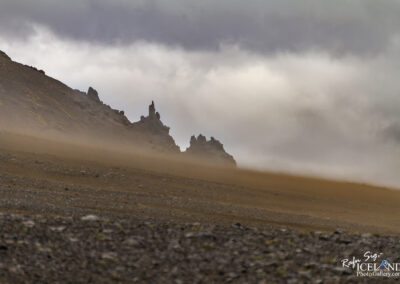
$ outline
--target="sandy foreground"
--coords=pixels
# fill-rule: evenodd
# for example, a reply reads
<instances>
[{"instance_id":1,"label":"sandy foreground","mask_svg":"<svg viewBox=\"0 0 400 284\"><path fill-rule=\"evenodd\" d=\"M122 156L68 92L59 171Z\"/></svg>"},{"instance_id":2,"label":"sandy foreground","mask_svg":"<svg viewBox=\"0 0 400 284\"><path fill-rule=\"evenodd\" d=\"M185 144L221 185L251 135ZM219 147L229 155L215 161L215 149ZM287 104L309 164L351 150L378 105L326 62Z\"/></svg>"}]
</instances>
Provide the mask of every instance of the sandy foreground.
<instances>
[{"instance_id":1,"label":"sandy foreground","mask_svg":"<svg viewBox=\"0 0 400 284\"><path fill-rule=\"evenodd\" d=\"M83 145L2 132L0 143L0 283L59 282L123 282L184 283L235 282L286 283L292 281L323 283L339 283L345 279L354 282L365 281L373 283L374 279L355 277L352 269L343 270L340 262L342 258L363 254L365 249L383 252L394 261L398 257L400 225L400 191L353 183L215 167L133 153L125 150ZM81 251L82 255L73 260L74 254L64 254L59 251ZM210 261L223 261L210 266ZM154 238L154 247L149 239ZM22 252L27 251L28 259ZM236 259L242 261L234 265Z\"/></svg>"}]
</instances>

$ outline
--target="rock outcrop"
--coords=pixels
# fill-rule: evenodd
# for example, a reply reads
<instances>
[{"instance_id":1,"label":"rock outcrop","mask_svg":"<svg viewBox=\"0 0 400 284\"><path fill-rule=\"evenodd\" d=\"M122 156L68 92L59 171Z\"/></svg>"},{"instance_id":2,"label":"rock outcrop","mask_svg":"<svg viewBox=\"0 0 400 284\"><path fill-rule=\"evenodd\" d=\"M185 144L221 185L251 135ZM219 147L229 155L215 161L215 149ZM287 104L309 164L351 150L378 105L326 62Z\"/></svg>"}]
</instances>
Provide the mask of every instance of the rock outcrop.
<instances>
[{"instance_id":1,"label":"rock outcrop","mask_svg":"<svg viewBox=\"0 0 400 284\"><path fill-rule=\"evenodd\" d=\"M91 87L89 87L87 94L89 98L97 102L101 102L100 98L99 100L98 92L94 89Z\"/></svg>"},{"instance_id":2,"label":"rock outcrop","mask_svg":"<svg viewBox=\"0 0 400 284\"><path fill-rule=\"evenodd\" d=\"M236 166L236 162L232 156L226 152L224 148L222 143L217 140L213 137L207 141L206 137L200 134L198 137L192 136L190 142L190 147L188 147L184 153L185 155L206 161L225 165Z\"/></svg>"},{"instance_id":3,"label":"rock outcrop","mask_svg":"<svg viewBox=\"0 0 400 284\"><path fill-rule=\"evenodd\" d=\"M150 143L152 148L157 148L158 143L166 146L166 150L171 152L180 153L180 149L175 143L173 138L169 134L170 128L162 123L160 114L156 111L154 101L149 105L148 116L142 116L138 122L132 123L130 127L135 130L146 134L151 137Z\"/></svg>"},{"instance_id":4,"label":"rock outcrop","mask_svg":"<svg viewBox=\"0 0 400 284\"><path fill-rule=\"evenodd\" d=\"M155 105L153 100L152 102L149 106L149 112L147 117L143 116L141 116L140 121L137 122L132 124L132 126L138 129L140 129L144 131L156 134L169 134L170 128L162 123L160 114L155 110Z\"/></svg>"},{"instance_id":5,"label":"rock outcrop","mask_svg":"<svg viewBox=\"0 0 400 284\"><path fill-rule=\"evenodd\" d=\"M11 58L4 52L0 50L0 57L2 57L8 60L11 60Z\"/></svg>"}]
</instances>

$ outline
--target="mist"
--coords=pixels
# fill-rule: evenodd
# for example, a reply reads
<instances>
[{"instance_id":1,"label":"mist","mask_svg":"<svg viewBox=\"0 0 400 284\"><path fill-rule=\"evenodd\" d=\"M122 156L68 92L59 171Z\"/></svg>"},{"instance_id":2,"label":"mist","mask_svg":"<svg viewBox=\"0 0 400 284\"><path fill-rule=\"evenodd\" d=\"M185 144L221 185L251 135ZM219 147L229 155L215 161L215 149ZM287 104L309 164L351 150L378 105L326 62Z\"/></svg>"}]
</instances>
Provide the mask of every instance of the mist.
<instances>
[{"instance_id":1,"label":"mist","mask_svg":"<svg viewBox=\"0 0 400 284\"><path fill-rule=\"evenodd\" d=\"M316 175L395 186L400 186L399 169L400 130L399 95L400 88L398 83L400 46L399 37L387 31L380 45L370 49L358 49L349 43L340 49L329 49L322 39L316 44L309 42L305 48L283 48L290 45L280 42L280 46L271 47L266 43L259 48L254 48L240 40L221 40L212 48L208 45L199 45L195 48L178 40L174 44L159 38L136 37L126 42L104 40L100 37L83 39L70 33L59 31L53 26L35 23L19 36L11 36L6 33L0 34L0 49L5 51L13 60L45 70L47 75L54 77L74 88L85 90L90 86L95 88L104 102L115 108L123 110L131 121L136 121L145 113L149 103L154 100L163 122L171 128L171 134L183 151L188 146L191 135L202 133L208 137L213 136L222 141L226 150L234 156L240 166L265 170Z\"/></svg>"}]
</instances>

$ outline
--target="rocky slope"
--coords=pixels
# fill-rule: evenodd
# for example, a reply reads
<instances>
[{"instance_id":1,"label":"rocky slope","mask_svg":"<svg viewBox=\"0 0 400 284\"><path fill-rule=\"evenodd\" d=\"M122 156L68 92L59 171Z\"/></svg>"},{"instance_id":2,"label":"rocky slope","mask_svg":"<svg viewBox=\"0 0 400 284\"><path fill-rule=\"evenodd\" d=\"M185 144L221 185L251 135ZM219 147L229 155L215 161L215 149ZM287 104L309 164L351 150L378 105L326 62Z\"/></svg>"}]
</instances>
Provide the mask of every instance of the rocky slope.
<instances>
[{"instance_id":1,"label":"rocky slope","mask_svg":"<svg viewBox=\"0 0 400 284\"><path fill-rule=\"evenodd\" d=\"M87 93L72 89L60 82L45 75L43 71L14 62L3 52L0 57L0 128L5 129L31 131L42 133L61 134L67 136L84 137L97 139L129 145L149 148L162 152L179 152L173 138L166 132L146 132L134 127L132 123L128 120L123 111L113 109L101 101L96 90L90 87Z\"/></svg>"},{"instance_id":2,"label":"rocky slope","mask_svg":"<svg viewBox=\"0 0 400 284\"><path fill-rule=\"evenodd\" d=\"M42 133L61 134L66 136L83 137L94 139L101 141L123 144L128 146L144 148L158 152L180 154L180 151L173 138L169 133L169 128L163 124L153 102L149 107L149 113L147 117L142 116L140 121L132 123L128 120L123 111L113 109L101 101L96 90L89 86L87 93L72 89L64 84L50 77L46 76L44 71L14 62L4 52L0 52L0 129L27 131L33 131ZM206 147L196 147L188 152L220 162L222 157L228 157L222 147L213 147L217 145L213 142Z\"/></svg>"}]
</instances>

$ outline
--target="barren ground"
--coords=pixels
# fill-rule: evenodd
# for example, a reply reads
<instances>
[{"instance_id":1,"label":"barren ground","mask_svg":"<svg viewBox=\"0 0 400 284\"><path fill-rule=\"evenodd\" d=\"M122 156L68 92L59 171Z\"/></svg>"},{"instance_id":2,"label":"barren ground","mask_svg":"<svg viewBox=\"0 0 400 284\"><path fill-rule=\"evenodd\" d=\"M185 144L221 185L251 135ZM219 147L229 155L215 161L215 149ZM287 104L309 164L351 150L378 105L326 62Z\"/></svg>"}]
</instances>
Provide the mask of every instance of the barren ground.
<instances>
[{"instance_id":1,"label":"barren ground","mask_svg":"<svg viewBox=\"0 0 400 284\"><path fill-rule=\"evenodd\" d=\"M293 227L301 229L332 230L338 228L353 231L388 234L400 234L400 191L353 183L266 173L237 169L226 169L135 155L133 153L112 151L97 147L80 146L18 135L2 135L0 142L0 162L1 210L34 214L74 214L78 212L94 212L105 215L110 214L144 216L173 220L203 221L209 223L231 223L237 221L254 225L272 224Z\"/></svg>"},{"instance_id":2,"label":"barren ground","mask_svg":"<svg viewBox=\"0 0 400 284\"><path fill-rule=\"evenodd\" d=\"M133 271L123 265L110 265L114 270L107 271L107 261L118 258L118 251L123 255L122 243L134 235L137 228L147 228L139 239L132 241L133 247L146 248L140 252L148 255L150 263L158 257L148 242L146 247L140 242L148 234L153 234L155 243L175 243L177 249L198 248L199 263L209 263L214 257L210 250L218 254L227 242L232 242L228 235L237 236L238 244L224 248L233 252L247 246L248 254L243 263L246 272L253 271L251 276L244 276L237 269L229 272L229 262L212 272L213 278L206 278L208 272L196 270L198 274L192 281L200 283L228 281L253 283L265 279L284 283L291 279L311 282L329 276L336 283L353 276L345 271L336 270L340 252L356 253L357 247L362 251L366 245L389 251L397 244L400 231L400 193L395 190L359 184L236 169L219 168L163 158L158 158L135 154L124 150L106 150L100 146L92 147L1 132L0 143L0 210L2 214L0 234L0 252L7 255L2 257L14 265L8 266L0 261L0 282L11 283L35 282L33 277L40 282L66 281L70 279L84 283L91 281L143 282L174 281L178 283L190 283L190 267L186 267L185 274L180 275L179 267L186 258L178 258L164 268L168 272L147 275L145 266ZM108 230L110 234L122 223L129 228L124 238L114 236L114 241L110 240L110 247L101 247L102 252L97 251L96 243L80 244L77 249L88 252L84 254L78 267L71 266L72 271L61 273L63 266L50 273L46 265L37 267L29 261L19 260L18 241L27 240L27 251L32 249L30 245L50 247L46 238L52 239L49 227L36 224L48 222L53 227L59 226L79 232L81 217L89 214L97 215L105 223L95 223L94 228L85 238L101 242L96 236L101 233L102 238L107 236L102 231L110 221L114 227ZM304 256L305 243L315 243L316 247L309 248L310 259L315 258L315 263L303 268L306 272L299 274L300 268L288 264L290 259L295 265L296 257L281 247L281 255L269 247L283 239L289 250L299 249L298 254ZM269 266L263 263L255 268L265 271L258 274L246 265L253 258L256 243L263 248L254 255L258 260L274 252L274 257L283 261ZM105 269L88 273L88 261L97 255ZM376 242L367 241L357 233L367 233L387 235L386 244L376 235ZM330 273L322 275L328 268L321 270L316 263L329 256ZM201 239L201 243L191 244L184 240L192 238L189 232L203 232L193 237ZM317 250L324 248L323 241L332 241L331 250L328 254ZM175 247L157 248L165 254L167 250ZM40 256L40 252L28 254L33 258ZM53 255L56 263L63 259ZM66 245L57 239L51 243L61 242L59 246ZM45 236L35 240L37 234ZM14 241L6 241L14 235ZM174 274L170 274L172 269L177 269ZM29 235L30 229L35 235ZM298 262L305 262L299 257ZM70 260L64 255L65 261Z\"/></svg>"}]
</instances>

